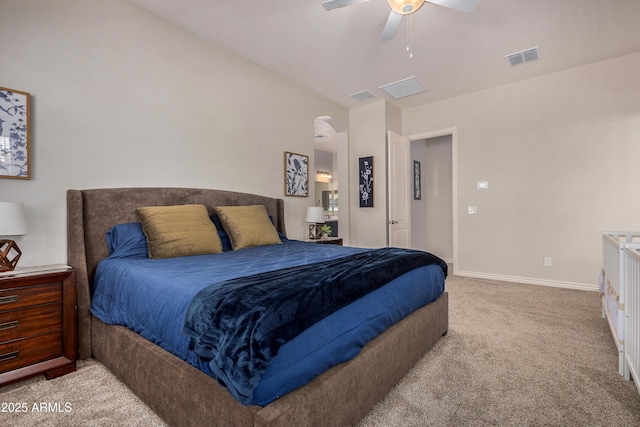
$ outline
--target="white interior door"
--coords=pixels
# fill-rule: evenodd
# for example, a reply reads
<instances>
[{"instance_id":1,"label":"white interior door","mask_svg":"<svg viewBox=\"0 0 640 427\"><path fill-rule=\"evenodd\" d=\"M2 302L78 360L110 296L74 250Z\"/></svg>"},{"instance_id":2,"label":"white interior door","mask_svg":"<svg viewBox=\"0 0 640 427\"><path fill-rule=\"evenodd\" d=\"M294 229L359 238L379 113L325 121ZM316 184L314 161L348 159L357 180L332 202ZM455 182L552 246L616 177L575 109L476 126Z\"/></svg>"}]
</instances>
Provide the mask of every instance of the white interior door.
<instances>
[{"instance_id":1,"label":"white interior door","mask_svg":"<svg viewBox=\"0 0 640 427\"><path fill-rule=\"evenodd\" d=\"M388 136L388 226L389 246L407 248L411 248L410 219L410 194L412 181L410 163L410 142L409 138L402 136L389 130Z\"/></svg>"}]
</instances>

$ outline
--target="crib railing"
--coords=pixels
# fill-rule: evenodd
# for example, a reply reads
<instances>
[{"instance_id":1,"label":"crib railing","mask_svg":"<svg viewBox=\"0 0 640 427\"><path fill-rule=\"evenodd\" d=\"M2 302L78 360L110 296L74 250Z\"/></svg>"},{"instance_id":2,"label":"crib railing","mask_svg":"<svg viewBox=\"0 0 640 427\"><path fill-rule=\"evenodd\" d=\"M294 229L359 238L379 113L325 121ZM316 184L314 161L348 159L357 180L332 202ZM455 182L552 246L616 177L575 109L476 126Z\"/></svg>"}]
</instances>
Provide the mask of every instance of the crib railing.
<instances>
[{"instance_id":1,"label":"crib railing","mask_svg":"<svg viewBox=\"0 0 640 427\"><path fill-rule=\"evenodd\" d=\"M624 352L625 363L624 376L628 380L632 377L639 392L640 392L640 380L638 377L640 373L640 250L636 248L632 248L626 247L624 253L624 275L623 282L625 289L626 298L625 307L625 348Z\"/></svg>"},{"instance_id":2,"label":"crib railing","mask_svg":"<svg viewBox=\"0 0 640 427\"><path fill-rule=\"evenodd\" d=\"M640 248L640 232L604 232L602 236L602 269L600 285L600 290L602 297L602 316L607 319L618 351L619 362L618 367L620 375L626 375L625 350L625 320L626 288L623 284L625 279L625 261L624 252L626 248Z\"/></svg>"}]
</instances>

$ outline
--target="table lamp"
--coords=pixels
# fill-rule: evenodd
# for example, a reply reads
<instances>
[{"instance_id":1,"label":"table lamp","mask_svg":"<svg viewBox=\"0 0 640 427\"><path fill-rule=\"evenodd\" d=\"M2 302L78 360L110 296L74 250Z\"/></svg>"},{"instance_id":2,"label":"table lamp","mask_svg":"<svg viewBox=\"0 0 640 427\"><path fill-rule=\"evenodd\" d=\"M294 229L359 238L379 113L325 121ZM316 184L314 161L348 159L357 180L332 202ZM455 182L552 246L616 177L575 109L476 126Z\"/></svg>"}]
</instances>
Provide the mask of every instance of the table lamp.
<instances>
[{"instance_id":1,"label":"table lamp","mask_svg":"<svg viewBox=\"0 0 640 427\"><path fill-rule=\"evenodd\" d=\"M26 235L27 233L24 206L22 203L7 202L0 202L0 236L7 236ZM15 242L16 241L5 239L0 239L0 272L10 271L14 270L22 253Z\"/></svg>"},{"instance_id":2,"label":"table lamp","mask_svg":"<svg viewBox=\"0 0 640 427\"><path fill-rule=\"evenodd\" d=\"M320 224L324 223L324 207L308 207L307 211L306 220L307 223L310 223L309 228L309 239L318 239L321 237Z\"/></svg>"}]
</instances>

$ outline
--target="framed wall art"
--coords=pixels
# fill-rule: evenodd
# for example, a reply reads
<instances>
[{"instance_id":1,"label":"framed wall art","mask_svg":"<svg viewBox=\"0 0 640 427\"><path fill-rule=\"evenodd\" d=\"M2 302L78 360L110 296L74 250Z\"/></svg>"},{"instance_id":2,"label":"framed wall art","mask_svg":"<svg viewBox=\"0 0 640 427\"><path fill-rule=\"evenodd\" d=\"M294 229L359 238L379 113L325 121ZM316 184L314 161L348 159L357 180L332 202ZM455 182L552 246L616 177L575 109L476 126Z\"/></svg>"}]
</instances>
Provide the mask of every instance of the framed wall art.
<instances>
[{"instance_id":1,"label":"framed wall art","mask_svg":"<svg viewBox=\"0 0 640 427\"><path fill-rule=\"evenodd\" d=\"M421 200L421 163L418 161L414 160L413 164L414 168L413 167L414 179L414 200Z\"/></svg>"},{"instance_id":2,"label":"framed wall art","mask_svg":"<svg viewBox=\"0 0 640 427\"><path fill-rule=\"evenodd\" d=\"M285 189L284 187L285 196L293 196L308 197L309 193L308 172L309 156L289 152L285 152L284 157Z\"/></svg>"},{"instance_id":3,"label":"framed wall art","mask_svg":"<svg viewBox=\"0 0 640 427\"><path fill-rule=\"evenodd\" d=\"M31 178L30 157L30 109L29 105L30 99L29 93L6 88L0 87L0 178L27 179Z\"/></svg>"},{"instance_id":4,"label":"framed wall art","mask_svg":"<svg viewBox=\"0 0 640 427\"><path fill-rule=\"evenodd\" d=\"M360 207L374 207L374 185L373 162L373 155L368 157L363 157L359 158L359 199Z\"/></svg>"}]
</instances>

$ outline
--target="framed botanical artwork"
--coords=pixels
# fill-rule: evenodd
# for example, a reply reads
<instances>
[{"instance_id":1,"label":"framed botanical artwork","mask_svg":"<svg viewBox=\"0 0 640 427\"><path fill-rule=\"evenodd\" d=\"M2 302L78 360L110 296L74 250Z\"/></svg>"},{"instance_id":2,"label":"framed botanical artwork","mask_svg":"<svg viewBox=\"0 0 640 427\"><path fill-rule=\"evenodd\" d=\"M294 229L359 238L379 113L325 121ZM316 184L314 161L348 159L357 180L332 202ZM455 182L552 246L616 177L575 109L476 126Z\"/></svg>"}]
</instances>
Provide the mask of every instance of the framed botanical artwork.
<instances>
[{"instance_id":1,"label":"framed botanical artwork","mask_svg":"<svg viewBox=\"0 0 640 427\"><path fill-rule=\"evenodd\" d=\"M31 179L30 156L31 141L30 134L30 121L29 117L30 111L30 97L29 93L6 88L0 87L0 178Z\"/></svg>"},{"instance_id":2,"label":"framed botanical artwork","mask_svg":"<svg viewBox=\"0 0 640 427\"><path fill-rule=\"evenodd\" d=\"M284 152L284 181L285 183L284 188L285 196L296 196L307 197L309 196L308 169L309 160L308 156L289 152Z\"/></svg>"},{"instance_id":3,"label":"framed botanical artwork","mask_svg":"<svg viewBox=\"0 0 640 427\"><path fill-rule=\"evenodd\" d=\"M414 160L413 164L414 168L413 167L414 181L414 200L421 200L421 163L418 161Z\"/></svg>"},{"instance_id":4,"label":"framed botanical artwork","mask_svg":"<svg viewBox=\"0 0 640 427\"><path fill-rule=\"evenodd\" d=\"M373 166L373 155L368 157L363 157L359 158L359 199L360 207L374 207L374 186L373 179L374 181Z\"/></svg>"}]
</instances>

